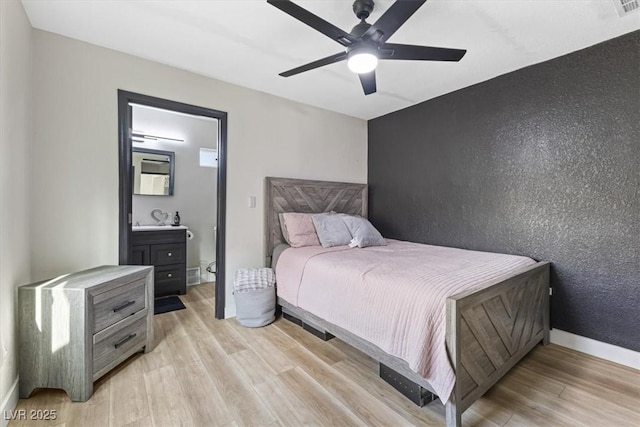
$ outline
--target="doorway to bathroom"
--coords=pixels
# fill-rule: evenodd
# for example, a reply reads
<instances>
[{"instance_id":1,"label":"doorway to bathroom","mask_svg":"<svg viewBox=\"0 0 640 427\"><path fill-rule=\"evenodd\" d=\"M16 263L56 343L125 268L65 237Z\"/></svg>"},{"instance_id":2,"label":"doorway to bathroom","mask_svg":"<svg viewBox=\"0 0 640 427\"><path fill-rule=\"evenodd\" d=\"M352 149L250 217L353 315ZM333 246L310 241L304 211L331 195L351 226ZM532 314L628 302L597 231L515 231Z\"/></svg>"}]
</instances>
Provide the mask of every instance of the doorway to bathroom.
<instances>
[{"instance_id":1,"label":"doorway to bathroom","mask_svg":"<svg viewBox=\"0 0 640 427\"><path fill-rule=\"evenodd\" d=\"M132 248L133 229L170 227L177 223L186 228L186 284L215 282L215 318L224 318L225 294L224 253L226 177L226 140L227 116L224 112L135 93L118 90L120 182L119 264L137 264L139 255Z\"/></svg>"}]
</instances>

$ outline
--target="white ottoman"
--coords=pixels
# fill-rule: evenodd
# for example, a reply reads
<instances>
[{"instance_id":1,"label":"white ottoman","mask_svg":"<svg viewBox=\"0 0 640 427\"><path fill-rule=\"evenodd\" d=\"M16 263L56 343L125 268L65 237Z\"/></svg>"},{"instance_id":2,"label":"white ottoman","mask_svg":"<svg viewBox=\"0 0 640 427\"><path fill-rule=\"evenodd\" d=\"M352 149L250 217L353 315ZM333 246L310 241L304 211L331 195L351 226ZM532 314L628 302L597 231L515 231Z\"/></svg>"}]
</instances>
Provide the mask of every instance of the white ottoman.
<instances>
[{"instance_id":1,"label":"white ottoman","mask_svg":"<svg viewBox=\"0 0 640 427\"><path fill-rule=\"evenodd\" d=\"M234 279L234 294L236 305L236 316L239 323L246 327L259 327L267 325L275 320L275 308L276 304L275 283L275 272L270 268L247 268L237 270Z\"/></svg>"}]
</instances>

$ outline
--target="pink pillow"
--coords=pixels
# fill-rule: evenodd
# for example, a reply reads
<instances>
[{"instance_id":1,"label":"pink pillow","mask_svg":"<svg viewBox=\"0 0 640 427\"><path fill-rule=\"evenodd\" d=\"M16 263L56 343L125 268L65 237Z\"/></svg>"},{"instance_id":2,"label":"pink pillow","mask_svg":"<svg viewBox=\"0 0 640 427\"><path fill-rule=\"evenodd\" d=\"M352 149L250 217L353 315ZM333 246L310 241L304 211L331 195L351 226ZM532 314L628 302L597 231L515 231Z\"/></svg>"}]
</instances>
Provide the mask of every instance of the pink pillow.
<instances>
[{"instance_id":1,"label":"pink pillow","mask_svg":"<svg viewBox=\"0 0 640 427\"><path fill-rule=\"evenodd\" d=\"M282 213L280 216L282 232L285 239L291 247L319 246L320 244L312 219L312 214L308 213Z\"/></svg>"}]
</instances>

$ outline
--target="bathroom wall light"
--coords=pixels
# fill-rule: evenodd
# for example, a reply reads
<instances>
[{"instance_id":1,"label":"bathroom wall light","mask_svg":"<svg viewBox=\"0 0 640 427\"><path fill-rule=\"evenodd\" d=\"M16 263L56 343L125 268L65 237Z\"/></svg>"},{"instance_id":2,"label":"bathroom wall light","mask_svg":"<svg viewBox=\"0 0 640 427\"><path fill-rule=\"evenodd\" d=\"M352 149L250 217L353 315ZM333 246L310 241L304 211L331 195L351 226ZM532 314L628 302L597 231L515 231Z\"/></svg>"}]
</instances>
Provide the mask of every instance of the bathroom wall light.
<instances>
[{"instance_id":1,"label":"bathroom wall light","mask_svg":"<svg viewBox=\"0 0 640 427\"><path fill-rule=\"evenodd\" d=\"M146 134L146 133L138 131L132 131L132 141L140 143L151 142L172 142L183 143L185 139L181 139L159 136Z\"/></svg>"}]
</instances>

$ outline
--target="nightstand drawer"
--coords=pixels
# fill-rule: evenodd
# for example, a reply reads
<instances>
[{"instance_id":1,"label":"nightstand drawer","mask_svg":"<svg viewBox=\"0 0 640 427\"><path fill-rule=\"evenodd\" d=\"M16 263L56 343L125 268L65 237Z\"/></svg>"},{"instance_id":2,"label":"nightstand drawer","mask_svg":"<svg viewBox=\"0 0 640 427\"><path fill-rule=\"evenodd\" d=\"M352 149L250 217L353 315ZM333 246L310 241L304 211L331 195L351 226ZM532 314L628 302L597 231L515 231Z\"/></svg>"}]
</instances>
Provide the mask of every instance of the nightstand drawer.
<instances>
[{"instance_id":1,"label":"nightstand drawer","mask_svg":"<svg viewBox=\"0 0 640 427\"><path fill-rule=\"evenodd\" d=\"M131 318L126 319L95 335L93 344L94 380L102 376L105 370L107 371L137 351L141 350L145 343L146 339L146 319L147 311L145 309Z\"/></svg>"},{"instance_id":2,"label":"nightstand drawer","mask_svg":"<svg viewBox=\"0 0 640 427\"><path fill-rule=\"evenodd\" d=\"M93 299L94 321L94 332L98 332L135 313L145 308L146 304L145 293L146 280L141 280L125 286L121 286L110 291L95 295Z\"/></svg>"},{"instance_id":3,"label":"nightstand drawer","mask_svg":"<svg viewBox=\"0 0 640 427\"><path fill-rule=\"evenodd\" d=\"M167 265L184 263L186 260L186 244L165 244L163 245L152 245L150 248L150 265Z\"/></svg>"}]
</instances>

